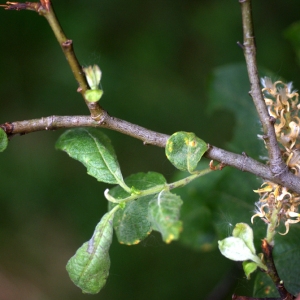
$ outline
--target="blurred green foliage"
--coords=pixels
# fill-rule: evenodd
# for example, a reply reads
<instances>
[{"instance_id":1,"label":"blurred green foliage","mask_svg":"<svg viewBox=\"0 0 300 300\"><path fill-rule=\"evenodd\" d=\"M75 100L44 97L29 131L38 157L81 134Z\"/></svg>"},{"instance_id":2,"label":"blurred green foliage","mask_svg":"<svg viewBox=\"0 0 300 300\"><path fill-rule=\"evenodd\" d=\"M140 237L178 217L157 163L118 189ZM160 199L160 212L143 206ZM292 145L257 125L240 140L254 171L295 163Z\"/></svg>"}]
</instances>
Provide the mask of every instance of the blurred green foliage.
<instances>
[{"instance_id":1,"label":"blurred green foliage","mask_svg":"<svg viewBox=\"0 0 300 300\"><path fill-rule=\"evenodd\" d=\"M160 132L171 134L179 130L192 131L207 142L219 146L227 147L239 124L230 108L221 105L211 114L206 114L209 103L207 87L214 69L227 64L244 62L243 53L235 43L242 40L242 28L238 0L222 1L169 0L153 1L95 0L85 1L73 0L53 1L54 7L67 36L74 41L75 50L82 65L97 64L101 67L104 94L100 103L112 115ZM107 186L88 176L83 166L54 149L55 142L62 131L36 133L11 139L7 151L1 152L0 192L0 286L3 299L62 299L83 300L91 297L80 292L69 279L64 265L80 245L88 239L108 206L102 192ZM76 90L77 84L45 19L30 11L15 12L0 10L2 28L0 38L1 51L0 94L1 100L0 123L52 115L88 114L87 108ZM225 299L224 294L219 298L222 287L228 287L228 299L232 291L252 295L252 287L235 264L221 256L219 251L197 252L176 242L166 246L158 234L152 234L139 245L130 247L118 244L115 238L110 253L112 264L109 279L104 289L94 299ZM253 10L258 50L258 64L274 72L276 77L283 77L300 87L299 66L291 44L284 38L283 31L299 19L299 0L253 1ZM124 177L139 171L161 171L169 181L176 171L166 158L163 149L143 146L141 142L114 132L106 131L115 147ZM216 213L224 220L213 225L229 232L237 217L226 200L234 198L229 194L211 199L222 204ZM245 202L255 201L255 194L251 200L247 195L256 179L244 179L239 197L246 197ZM238 172L234 176L218 181L214 191L217 193L242 173ZM247 204L244 210L249 220L254 208ZM204 217L214 219L210 211ZM251 151L243 148L239 151ZM248 96L243 94L241 100Z\"/></svg>"}]
</instances>

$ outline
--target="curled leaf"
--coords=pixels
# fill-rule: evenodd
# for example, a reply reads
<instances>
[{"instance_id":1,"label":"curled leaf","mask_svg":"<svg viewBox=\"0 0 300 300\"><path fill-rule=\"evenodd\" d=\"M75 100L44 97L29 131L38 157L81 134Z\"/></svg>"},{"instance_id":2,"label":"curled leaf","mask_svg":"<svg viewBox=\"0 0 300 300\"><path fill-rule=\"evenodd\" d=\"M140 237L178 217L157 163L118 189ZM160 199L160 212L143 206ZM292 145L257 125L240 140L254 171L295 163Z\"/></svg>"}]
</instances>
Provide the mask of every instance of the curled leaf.
<instances>
[{"instance_id":1,"label":"curled leaf","mask_svg":"<svg viewBox=\"0 0 300 300\"><path fill-rule=\"evenodd\" d=\"M110 260L108 251L112 241L113 231L113 220L115 209L105 214L97 226L91 239L80 247L72 258L68 262L66 268L72 281L73 281L75 285L82 289L83 293L95 294L98 293L105 284L109 274Z\"/></svg>"},{"instance_id":2,"label":"curled leaf","mask_svg":"<svg viewBox=\"0 0 300 300\"><path fill-rule=\"evenodd\" d=\"M174 166L180 170L184 171L193 172L197 166L198 163L208 148L207 144L201 139L197 137L194 133L184 132L176 132L169 138L166 145L165 152L167 157Z\"/></svg>"}]
</instances>

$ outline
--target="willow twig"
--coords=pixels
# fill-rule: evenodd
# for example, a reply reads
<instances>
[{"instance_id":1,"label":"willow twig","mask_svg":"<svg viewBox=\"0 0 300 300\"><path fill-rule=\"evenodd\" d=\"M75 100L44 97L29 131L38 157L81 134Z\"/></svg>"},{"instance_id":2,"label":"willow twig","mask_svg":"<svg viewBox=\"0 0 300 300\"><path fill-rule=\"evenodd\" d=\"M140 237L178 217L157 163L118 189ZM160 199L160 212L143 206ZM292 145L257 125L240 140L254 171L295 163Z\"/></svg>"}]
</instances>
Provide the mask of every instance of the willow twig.
<instances>
[{"instance_id":1,"label":"willow twig","mask_svg":"<svg viewBox=\"0 0 300 300\"><path fill-rule=\"evenodd\" d=\"M50 0L40 0L40 3L26 2L27 3L9 2L5 5L0 5L0 6L5 8L7 10L28 10L35 11L46 18L62 50L76 80L78 84L78 88L77 90L82 96L91 114L91 116L96 122L102 122L105 111L101 107L98 102L91 103L85 99L85 93L89 88L83 71L78 61L73 48L73 41L67 38L56 16L54 11Z\"/></svg>"},{"instance_id":2,"label":"willow twig","mask_svg":"<svg viewBox=\"0 0 300 300\"><path fill-rule=\"evenodd\" d=\"M102 123L100 123L93 120L88 116L52 116L29 120L12 122L7 122L3 124L0 124L0 127L11 137L17 134L26 134L38 131L63 129L63 128L86 127L98 127L110 129L130 136L137 139L142 140L144 144L154 145L160 147L165 147L168 139L170 135L156 132L118 118L110 116L105 112ZM205 157L220 162L224 165L234 167L242 171L248 172L265 179L286 187L297 193L300 193L300 178L290 173L286 173L282 176L278 177L274 175L268 166L253 159L244 154L238 154L227 151L214 146L210 145L208 151L205 153Z\"/></svg>"},{"instance_id":3,"label":"willow twig","mask_svg":"<svg viewBox=\"0 0 300 300\"><path fill-rule=\"evenodd\" d=\"M269 156L270 168L275 176L280 176L287 171L287 167L283 160L277 140L272 120L268 112L261 89L258 74L256 58L256 49L251 7L251 0L239 0L241 5L243 28L244 37L243 48L251 87L250 94L253 100L260 120L262 125L266 147L268 151Z\"/></svg>"},{"instance_id":4,"label":"willow twig","mask_svg":"<svg viewBox=\"0 0 300 300\"><path fill-rule=\"evenodd\" d=\"M110 129L133 137L142 140L145 145L148 144L161 147L165 147L169 135L156 132L118 118L112 117L105 112L102 123L94 121L90 116L51 116L28 120L12 122L7 122L3 124L0 124L0 126L6 133L8 137L11 137L18 134L22 135L39 131L43 131L81 127L98 127Z\"/></svg>"}]
</instances>

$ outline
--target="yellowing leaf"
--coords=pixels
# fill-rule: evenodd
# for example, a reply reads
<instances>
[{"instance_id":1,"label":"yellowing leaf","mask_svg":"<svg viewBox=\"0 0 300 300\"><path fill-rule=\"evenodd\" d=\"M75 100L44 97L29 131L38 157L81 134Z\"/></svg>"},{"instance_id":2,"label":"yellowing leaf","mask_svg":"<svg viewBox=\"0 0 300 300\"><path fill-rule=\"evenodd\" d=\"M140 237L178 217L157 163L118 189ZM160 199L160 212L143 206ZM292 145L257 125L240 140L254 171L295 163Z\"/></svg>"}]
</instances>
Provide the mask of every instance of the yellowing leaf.
<instances>
[{"instance_id":1,"label":"yellowing leaf","mask_svg":"<svg viewBox=\"0 0 300 300\"><path fill-rule=\"evenodd\" d=\"M149 217L153 230L159 231L162 235L163 239L167 244L174 240L177 240L182 229L182 223L183 222L179 221L180 209L183 202L180 197L170 192L166 191L159 194L154 199L149 202Z\"/></svg>"},{"instance_id":2,"label":"yellowing leaf","mask_svg":"<svg viewBox=\"0 0 300 300\"><path fill-rule=\"evenodd\" d=\"M197 137L194 133L182 132L176 132L169 138L166 145L165 152L167 157L174 166L180 170L184 171L193 172L197 166L198 163L208 148L207 144L201 139Z\"/></svg>"}]
</instances>

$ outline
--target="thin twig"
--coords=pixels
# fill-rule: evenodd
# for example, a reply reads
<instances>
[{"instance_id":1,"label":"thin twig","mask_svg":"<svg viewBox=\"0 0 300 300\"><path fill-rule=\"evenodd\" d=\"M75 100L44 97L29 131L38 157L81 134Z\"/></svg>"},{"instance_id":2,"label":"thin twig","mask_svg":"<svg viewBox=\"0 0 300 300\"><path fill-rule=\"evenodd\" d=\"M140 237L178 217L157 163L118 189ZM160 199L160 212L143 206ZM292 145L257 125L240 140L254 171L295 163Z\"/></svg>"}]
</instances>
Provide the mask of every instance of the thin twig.
<instances>
[{"instance_id":1,"label":"thin twig","mask_svg":"<svg viewBox=\"0 0 300 300\"><path fill-rule=\"evenodd\" d=\"M73 48L73 41L67 38L63 31L62 27L61 27L52 7L50 0L48 0L47 3L48 9L43 10L43 16L45 17L54 33L68 62L71 69L75 78L78 83L79 87L78 87L77 91L80 92L84 99L86 104L91 112L91 117L96 121L100 123L103 119L104 110L101 107L98 102L90 102L85 99L85 93L89 88L83 71L78 61Z\"/></svg>"},{"instance_id":2,"label":"thin twig","mask_svg":"<svg viewBox=\"0 0 300 300\"><path fill-rule=\"evenodd\" d=\"M257 67L256 56L255 36L254 35L251 6L251 0L239 0L241 5L243 28L244 38L243 47L248 73L249 79L251 86L250 94L253 100L261 122L264 134L266 146L268 151L269 156L270 168L274 175L277 176L287 172L287 167L282 158L282 157L275 133L274 127L266 106L260 85Z\"/></svg>"},{"instance_id":3,"label":"thin twig","mask_svg":"<svg viewBox=\"0 0 300 300\"><path fill-rule=\"evenodd\" d=\"M6 133L9 138L17 134L23 135L34 132L48 130L53 130L80 127L98 127L110 129L133 137L142 140L145 145L149 144L165 148L166 142L169 137L168 135L156 132L120 119L110 116L105 112L102 123L94 121L90 116L50 116L37 119L27 120L23 121L9 122L0 125L0 126Z\"/></svg>"},{"instance_id":4,"label":"thin twig","mask_svg":"<svg viewBox=\"0 0 300 300\"><path fill-rule=\"evenodd\" d=\"M13 2L9 2L5 5L0 5L0 6L5 8L7 10L30 10L35 11L46 18L62 50L69 65L78 84L78 88L77 90L82 96L91 114L92 119L98 122L102 122L105 111L101 107L98 102L91 103L85 99L85 93L89 88L83 71L78 61L73 48L73 41L67 38L56 16L54 11L50 0L40 0L40 3L35 3L29 2L23 3Z\"/></svg>"}]
</instances>

